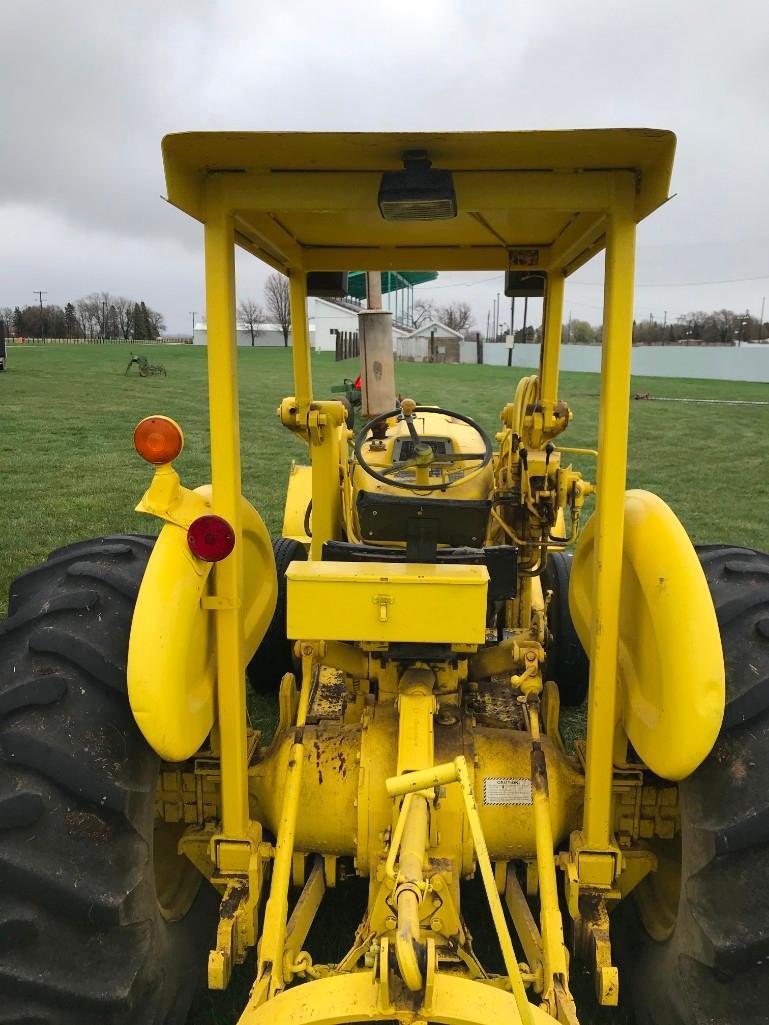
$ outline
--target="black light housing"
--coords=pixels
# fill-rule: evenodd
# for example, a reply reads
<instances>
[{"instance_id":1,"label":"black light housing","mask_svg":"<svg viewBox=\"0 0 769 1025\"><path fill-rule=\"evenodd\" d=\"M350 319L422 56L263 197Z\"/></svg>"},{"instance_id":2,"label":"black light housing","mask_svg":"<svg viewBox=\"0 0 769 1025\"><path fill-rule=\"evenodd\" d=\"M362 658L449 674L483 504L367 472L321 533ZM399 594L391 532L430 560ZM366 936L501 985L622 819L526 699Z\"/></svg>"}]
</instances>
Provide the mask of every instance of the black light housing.
<instances>
[{"instance_id":1,"label":"black light housing","mask_svg":"<svg viewBox=\"0 0 769 1025\"><path fill-rule=\"evenodd\" d=\"M348 272L324 271L307 272L307 295L315 297L338 298L345 298L348 294Z\"/></svg>"},{"instance_id":2,"label":"black light housing","mask_svg":"<svg viewBox=\"0 0 769 1025\"><path fill-rule=\"evenodd\" d=\"M505 271L505 283L504 294L508 297L544 297L546 286L546 273L539 271L511 271Z\"/></svg>"},{"instance_id":3,"label":"black light housing","mask_svg":"<svg viewBox=\"0 0 769 1025\"><path fill-rule=\"evenodd\" d=\"M452 172L433 169L425 151L408 151L403 156L404 170L383 172L378 197L379 210L384 220L401 221L412 221L449 219L458 216Z\"/></svg>"}]
</instances>

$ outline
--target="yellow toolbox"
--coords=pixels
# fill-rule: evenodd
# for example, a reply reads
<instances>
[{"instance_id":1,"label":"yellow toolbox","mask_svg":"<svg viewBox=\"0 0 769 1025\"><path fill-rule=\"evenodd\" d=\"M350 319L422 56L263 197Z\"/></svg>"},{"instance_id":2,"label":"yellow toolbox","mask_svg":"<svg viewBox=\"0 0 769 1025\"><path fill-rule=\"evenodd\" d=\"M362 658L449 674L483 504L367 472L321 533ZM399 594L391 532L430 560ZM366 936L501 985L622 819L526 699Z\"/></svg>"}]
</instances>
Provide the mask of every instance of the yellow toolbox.
<instances>
[{"instance_id":1,"label":"yellow toolbox","mask_svg":"<svg viewBox=\"0 0 769 1025\"><path fill-rule=\"evenodd\" d=\"M485 642L488 574L486 566L409 563L356 563L313 561L290 563L287 572L287 634L290 639L477 644Z\"/></svg>"}]
</instances>

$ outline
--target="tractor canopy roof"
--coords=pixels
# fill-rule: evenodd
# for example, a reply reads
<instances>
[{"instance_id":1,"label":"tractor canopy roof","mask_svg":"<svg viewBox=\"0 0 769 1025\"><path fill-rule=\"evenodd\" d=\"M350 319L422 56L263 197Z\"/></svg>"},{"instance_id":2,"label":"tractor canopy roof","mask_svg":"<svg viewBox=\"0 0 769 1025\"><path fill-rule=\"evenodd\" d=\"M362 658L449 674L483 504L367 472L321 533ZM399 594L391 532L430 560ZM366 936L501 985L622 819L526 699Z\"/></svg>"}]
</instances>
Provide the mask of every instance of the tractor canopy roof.
<instances>
[{"instance_id":1,"label":"tractor canopy roof","mask_svg":"<svg viewBox=\"0 0 769 1025\"><path fill-rule=\"evenodd\" d=\"M167 135L162 144L169 202L203 223L212 191L235 213L236 243L279 270L453 270L562 269L567 275L603 248L605 214L612 202L619 172L635 176L635 220L641 220L667 200L675 146L674 133L650 128L562 131L422 133L282 133L195 132ZM386 220L379 209L379 191L383 173L402 170L405 152L424 151L435 169L452 172L457 216L429 220Z\"/></svg>"}]
</instances>

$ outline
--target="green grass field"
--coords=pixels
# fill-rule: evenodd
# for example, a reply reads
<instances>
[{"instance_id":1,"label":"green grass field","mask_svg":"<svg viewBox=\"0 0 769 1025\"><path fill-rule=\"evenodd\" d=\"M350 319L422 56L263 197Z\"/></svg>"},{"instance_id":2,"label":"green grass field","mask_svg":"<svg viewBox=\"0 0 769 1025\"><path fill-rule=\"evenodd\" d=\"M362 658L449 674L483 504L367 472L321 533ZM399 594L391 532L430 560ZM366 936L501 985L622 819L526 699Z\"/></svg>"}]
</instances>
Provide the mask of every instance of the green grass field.
<instances>
[{"instance_id":1,"label":"green grass field","mask_svg":"<svg viewBox=\"0 0 769 1025\"><path fill-rule=\"evenodd\" d=\"M132 431L139 418L158 411L175 417L184 428L187 443L177 466L186 484L195 486L210 479L205 350L191 347L143 347L142 354L166 365L168 377L139 378L135 368L124 377L130 351L124 346L11 347L8 371L0 376L0 465L3 517L0 532L0 611L4 611L9 580L55 547L77 539L119 531L154 532L158 524L132 511L150 479L150 471L133 450ZM656 491L672 506L696 542L724 541L769 548L769 523L764 513L769 495L769 479L764 470L769 449L769 406L632 402L628 485ZM273 534L280 531L285 484L292 459L304 460L305 446L282 428L275 414L280 399L292 391L290 350L243 348L240 352L242 453L244 492L262 514ZM424 402L434 402L472 414L491 432L498 427L498 412L512 397L521 371L492 367L398 363L398 389ZM574 421L563 438L564 445L595 446L599 382L594 374L563 374L561 393L574 410ZM632 388L666 396L757 400L769 398L769 386L761 384L637 378ZM357 372L352 362L338 364L324 353L314 358L315 391L319 397L330 397L330 386Z\"/></svg>"},{"instance_id":2,"label":"green grass field","mask_svg":"<svg viewBox=\"0 0 769 1025\"><path fill-rule=\"evenodd\" d=\"M8 372L0 375L0 466L3 516L0 526L0 613L5 611L9 582L17 573L44 558L51 549L75 540L115 532L156 532L159 524L132 511L150 479L150 470L133 451L132 434L137 420L151 413L169 414L182 424L186 437L185 452L176 464L186 485L195 486L210 480L205 349L183 347L142 347L142 355L165 365L169 376L141 379L134 369L124 377L130 350L125 346L75 347L10 348ZM725 542L769 549L769 524L765 513L769 489L765 468L769 451L769 406L632 402L628 485L654 490L673 507L695 542ZM244 349L240 351L242 448L244 493L261 512L273 534L280 532L285 485L292 460L304 460L305 447L281 427L274 412L282 397L292 392L290 349ZM522 371L488 367L400 363L397 367L398 389L424 403L437 403L475 416L491 433L497 429L499 411L511 398ZM599 381L594 374L563 374L560 394L574 410L574 421L562 442L579 447L595 447ZM632 389L668 397L757 400L769 399L769 386L758 384L637 378ZM245 993L248 976L240 976L240 994L208 998L189 1025L231 1025ZM329 398L331 385L357 373L352 361L340 364L322 354L314 359L315 395ZM591 1024L625 1022L622 1016L600 1013ZM591 463L583 461L581 468L592 477Z\"/></svg>"}]
</instances>

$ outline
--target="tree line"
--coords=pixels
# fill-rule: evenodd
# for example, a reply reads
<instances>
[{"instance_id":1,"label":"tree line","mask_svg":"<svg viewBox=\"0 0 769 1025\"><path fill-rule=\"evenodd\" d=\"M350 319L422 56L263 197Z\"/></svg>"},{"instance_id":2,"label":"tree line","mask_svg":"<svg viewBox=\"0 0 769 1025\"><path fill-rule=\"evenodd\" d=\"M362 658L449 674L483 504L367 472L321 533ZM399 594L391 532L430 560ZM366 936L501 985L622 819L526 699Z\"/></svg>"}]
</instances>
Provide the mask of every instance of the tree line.
<instances>
[{"instance_id":1,"label":"tree line","mask_svg":"<svg viewBox=\"0 0 769 1025\"><path fill-rule=\"evenodd\" d=\"M760 340L769 336L769 323L759 323L759 319L748 314L721 309L709 312L696 311L678 317L672 323L660 322L652 318L634 323L633 338L634 344L677 344L698 341L706 343L727 345Z\"/></svg>"},{"instance_id":2,"label":"tree line","mask_svg":"<svg viewBox=\"0 0 769 1025\"><path fill-rule=\"evenodd\" d=\"M157 339L166 328L164 316L144 302L100 291L67 303L62 307L54 304L17 306L0 308L0 317L5 323L7 332L18 337L79 338L94 339L98 338L131 340L135 339L150 340Z\"/></svg>"},{"instance_id":3,"label":"tree line","mask_svg":"<svg viewBox=\"0 0 769 1025\"><path fill-rule=\"evenodd\" d=\"M633 321L633 345L709 344L732 345L769 338L769 322L761 322L749 314L722 309L709 312L697 311L679 316L670 322L657 320L652 316L648 319ZM587 320L571 319L562 327L562 344L600 344L602 339L602 325L591 325ZM515 331L515 342L541 342L541 326L528 325L525 331L521 327ZM504 342L506 332L502 332L488 341Z\"/></svg>"}]
</instances>

